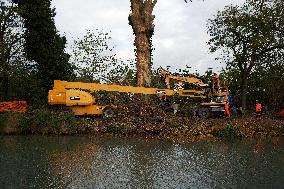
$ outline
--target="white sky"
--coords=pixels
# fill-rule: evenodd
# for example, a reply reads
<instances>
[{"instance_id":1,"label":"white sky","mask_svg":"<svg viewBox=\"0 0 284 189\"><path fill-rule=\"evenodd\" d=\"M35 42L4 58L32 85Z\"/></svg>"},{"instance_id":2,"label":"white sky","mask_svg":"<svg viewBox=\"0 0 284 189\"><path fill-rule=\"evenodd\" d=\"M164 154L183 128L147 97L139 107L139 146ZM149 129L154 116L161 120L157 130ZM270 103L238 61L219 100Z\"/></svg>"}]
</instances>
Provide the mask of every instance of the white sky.
<instances>
[{"instance_id":1,"label":"white sky","mask_svg":"<svg viewBox=\"0 0 284 189\"><path fill-rule=\"evenodd\" d=\"M155 69L161 66L165 67L169 65L173 68L171 70L183 68L187 65L192 67L192 73L196 70L203 73L208 67L212 67L214 71L219 71L223 65L217 63L214 58L218 55L211 55L206 44L209 38L206 32L206 26L207 20L213 16L218 10L222 10L226 5L233 4L241 4L246 0L195 0L186 4L183 0L159 0L154 8L155 22L155 31L153 37L153 46L155 49L153 53L153 61ZM58 30L66 35L69 44L73 42L73 38L82 37L87 29L102 29L106 32L111 31L111 36L116 47L117 55L124 59L134 58L134 38L131 26L128 23L128 16L130 12L130 0L53 0L53 6L55 6L57 14L55 18L56 25Z\"/></svg>"}]
</instances>

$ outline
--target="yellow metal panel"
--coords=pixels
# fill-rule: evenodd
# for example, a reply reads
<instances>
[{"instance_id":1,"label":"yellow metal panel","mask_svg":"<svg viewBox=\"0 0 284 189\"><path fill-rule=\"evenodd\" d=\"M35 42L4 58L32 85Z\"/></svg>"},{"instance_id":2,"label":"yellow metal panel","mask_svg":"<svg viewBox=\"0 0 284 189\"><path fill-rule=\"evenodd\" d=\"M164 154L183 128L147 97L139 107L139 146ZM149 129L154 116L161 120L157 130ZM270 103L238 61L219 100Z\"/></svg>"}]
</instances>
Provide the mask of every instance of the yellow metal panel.
<instances>
[{"instance_id":1,"label":"yellow metal panel","mask_svg":"<svg viewBox=\"0 0 284 189\"><path fill-rule=\"evenodd\" d=\"M171 96L172 95L176 93L172 90L166 89L151 88L139 87L128 86L114 85L101 84L93 83L73 82L69 82L57 80L55 80L54 83L54 89L60 90L71 89L77 89L93 91L113 91L129 93L144 94L156 94L160 91L165 91L165 95Z\"/></svg>"},{"instance_id":2,"label":"yellow metal panel","mask_svg":"<svg viewBox=\"0 0 284 189\"><path fill-rule=\"evenodd\" d=\"M88 105L92 105L95 101L93 97L90 93L84 91L69 89L71 90L66 90L66 105L69 106L81 105L82 106Z\"/></svg>"},{"instance_id":3,"label":"yellow metal panel","mask_svg":"<svg viewBox=\"0 0 284 189\"><path fill-rule=\"evenodd\" d=\"M65 92L61 92L57 90L49 90L48 97L48 103L52 105L59 104L65 104L66 102L66 96Z\"/></svg>"}]
</instances>

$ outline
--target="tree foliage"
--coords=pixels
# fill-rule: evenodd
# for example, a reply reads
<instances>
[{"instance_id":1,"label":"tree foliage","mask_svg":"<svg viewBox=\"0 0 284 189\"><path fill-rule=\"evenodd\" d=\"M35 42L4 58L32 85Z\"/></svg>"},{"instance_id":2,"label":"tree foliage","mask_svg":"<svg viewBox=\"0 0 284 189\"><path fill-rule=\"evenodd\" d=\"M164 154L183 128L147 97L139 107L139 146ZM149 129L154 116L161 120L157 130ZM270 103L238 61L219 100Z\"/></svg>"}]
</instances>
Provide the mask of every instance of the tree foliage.
<instances>
[{"instance_id":1,"label":"tree foliage","mask_svg":"<svg viewBox=\"0 0 284 189\"><path fill-rule=\"evenodd\" d=\"M114 47L110 44L112 43L111 39L110 34L97 29L95 30L87 30L86 34L81 38L75 40L72 46L72 52L71 61L72 65L74 65L78 80L87 82L114 83L123 84L127 84L127 80L126 82L125 77L133 72L133 65L132 61L125 62L118 58L115 52ZM130 78L126 79L129 80Z\"/></svg>"},{"instance_id":2,"label":"tree foliage","mask_svg":"<svg viewBox=\"0 0 284 189\"><path fill-rule=\"evenodd\" d=\"M51 9L51 0L21 0L19 2L20 12L19 10L20 15L24 18L24 24L26 29L24 37L25 39L25 44L24 46L26 55L28 60L35 62L38 77L42 82L43 86L46 90L50 89L54 79L70 80L73 74L72 68L68 61L70 56L64 51L65 47L66 41L65 37L61 37L56 29L54 22L55 9Z\"/></svg>"},{"instance_id":3,"label":"tree foliage","mask_svg":"<svg viewBox=\"0 0 284 189\"><path fill-rule=\"evenodd\" d=\"M215 17L208 22L208 33L211 37L208 43L210 47L211 52L219 51L221 54L221 60L226 62L229 70L237 69L239 71L242 101L242 106L246 108L246 100L248 80L251 75L251 73L259 67L269 67L272 63L279 64L279 59L283 59L284 39L284 0L276 0L272 1L266 0L259 1L251 0L247 0L242 6L235 6L231 5L226 7L223 11L219 11Z\"/></svg>"},{"instance_id":4,"label":"tree foliage","mask_svg":"<svg viewBox=\"0 0 284 189\"><path fill-rule=\"evenodd\" d=\"M22 54L23 53L22 48L23 42L22 33L23 35L22 21L21 17L16 13L17 7L14 3L1 2L0 5L0 88L1 100L6 100L10 97L8 93L9 91L10 82L9 82L12 70L11 65L18 61L23 57Z\"/></svg>"},{"instance_id":5,"label":"tree foliage","mask_svg":"<svg viewBox=\"0 0 284 189\"><path fill-rule=\"evenodd\" d=\"M284 100L284 63L282 59L282 63L273 64L266 68L257 68L252 72L248 81L248 91L247 95L248 103L248 107L254 108L255 104L255 100L257 99L261 101L266 107L267 105L268 110L274 111L278 111L283 108ZM241 98L241 90L240 83L241 85L240 76L240 71L237 69L231 69L229 70L223 70L222 76L225 78L228 83L228 88L233 92L234 100L234 106L241 106L240 102Z\"/></svg>"}]
</instances>

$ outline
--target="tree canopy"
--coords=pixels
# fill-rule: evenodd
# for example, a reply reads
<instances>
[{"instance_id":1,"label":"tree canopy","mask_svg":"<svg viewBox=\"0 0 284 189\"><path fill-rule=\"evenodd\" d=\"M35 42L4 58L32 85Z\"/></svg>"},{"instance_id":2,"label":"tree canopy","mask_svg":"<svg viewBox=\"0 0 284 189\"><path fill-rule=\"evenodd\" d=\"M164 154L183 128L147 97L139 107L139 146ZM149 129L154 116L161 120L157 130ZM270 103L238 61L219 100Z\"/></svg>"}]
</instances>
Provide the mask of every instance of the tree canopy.
<instances>
[{"instance_id":1,"label":"tree canopy","mask_svg":"<svg viewBox=\"0 0 284 189\"><path fill-rule=\"evenodd\" d=\"M36 67L38 71L38 77L42 82L43 86L46 90L50 89L54 79L69 80L73 74L72 67L68 62L69 56L65 51L66 38L59 35L54 23L55 9L51 9L51 0L19 0L20 15L24 18L24 25L26 29L24 37L25 39L25 44L24 46L26 55L28 60L35 62Z\"/></svg>"},{"instance_id":2,"label":"tree canopy","mask_svg":"<svg viewBox=\"0 0 284 189\"><path fill-rule=\"evenodd\" d=\"M242 100L242 106L246 108L246 99L248 79L253 71L258 67L269 67L272 63L279 64L279 59L283 59L284 39L284 0L279 0L271 1L265 0L261 1L247 0L242 6L226 6L224 10L217 13L214 18L209 20L208 25L208 33L211 37L208 43L212 52L220 51L221 55L220 61L225 61L228 69L235 69L239 71L240 75L240 80Z\"/></svg>"},{"instance_id":3,"label":"tree canopy","mask_svg":"<svg viewBox=\"0 0 284 189\"><path fill-rule=\"evenodd\" d=\"M22 21L21 17L16 13L17 7L12 3L7 3L1 2L0 5L0 87L1 91L0 94L2 100L6 100L8 97L10 74L11 76L11 65L20 60L22 57L23 34Z\"/></svg>"}]
</instances>

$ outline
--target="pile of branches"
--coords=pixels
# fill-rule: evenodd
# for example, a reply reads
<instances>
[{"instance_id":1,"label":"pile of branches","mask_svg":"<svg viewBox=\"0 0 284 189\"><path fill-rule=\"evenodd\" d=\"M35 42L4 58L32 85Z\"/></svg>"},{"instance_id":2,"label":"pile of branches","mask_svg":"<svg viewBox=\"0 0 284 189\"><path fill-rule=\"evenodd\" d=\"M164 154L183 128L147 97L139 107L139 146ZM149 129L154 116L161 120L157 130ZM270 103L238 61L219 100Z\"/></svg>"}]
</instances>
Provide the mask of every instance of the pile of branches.
<instances>
[{"instance_id":1,"label":"pile of branches","mask_svg":"<svg viewBox=\"0 0 284 189\"><path fill-rule=\"evenodd\" d=\"M117 112L115 117L106 120L106 124L109 126L126 127L128 130L128 132L146 132L154 134L159 134L160 132L165 130L170 123L174 117L170 112L165 111L165 109L161 108L158 97L154 96L136 95L126 98L122 98L117 105Z\"/></svg>"}]
</instances>

